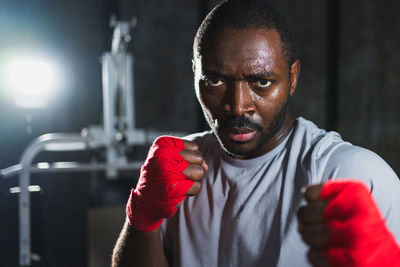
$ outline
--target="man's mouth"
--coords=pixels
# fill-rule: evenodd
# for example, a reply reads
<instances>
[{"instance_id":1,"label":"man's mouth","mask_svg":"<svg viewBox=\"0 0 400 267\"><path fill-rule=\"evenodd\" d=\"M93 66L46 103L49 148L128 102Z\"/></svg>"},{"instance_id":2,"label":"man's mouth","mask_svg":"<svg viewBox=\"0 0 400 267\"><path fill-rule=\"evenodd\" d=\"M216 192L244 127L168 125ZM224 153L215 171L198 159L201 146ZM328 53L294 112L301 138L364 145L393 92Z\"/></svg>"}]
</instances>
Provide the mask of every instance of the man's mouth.
<instances>
[{"instance_id":1,"label":"man's mouth","mask_svg":"<svg viewBox=\"0 0 400 267\"><path fill-rule=\"evenodd\" d=\"M255 129L243 127L231 127L227 129L227 130L229 138L233 141L240 142L247 142L251 140L255 136L257 132Z\"/></svg>"}]
</instances>

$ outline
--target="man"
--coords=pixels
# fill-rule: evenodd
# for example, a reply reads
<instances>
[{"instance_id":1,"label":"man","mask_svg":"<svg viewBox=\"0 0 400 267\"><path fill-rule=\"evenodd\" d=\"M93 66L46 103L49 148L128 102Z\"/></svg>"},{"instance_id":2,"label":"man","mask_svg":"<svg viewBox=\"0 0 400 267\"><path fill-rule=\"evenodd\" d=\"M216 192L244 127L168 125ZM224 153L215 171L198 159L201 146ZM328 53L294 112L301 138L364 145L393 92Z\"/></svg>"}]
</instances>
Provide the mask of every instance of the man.
<instances>
[{"instance_id":1,"label":"man","mask_svg":"<svg viewBox=\"0 0 400 267\"><path fill-rule=\"evenodd\" d=\"M195 38L193 66L196 94L212 131L193 135L185 138L162 137L156 140L141 171L141 177L127 204L127 219L114 251L113 266L207 266L311 266L376 266L377 262L394 266L400 262L400 252L395 239L400 240L400 184L397 177L387 164L374 153L343 141L337 133L322 130L303 118L293 119L288 110L288 98L294 94L300 70L300 62L294 58L292 38L286 25L274 8L262 0L228 0L211 11L201 25ZM305 202L303 188L308 187L304 194L308 205L299 209ZM370 190L377 203L377 208L370 195ZM349 181L338 179L344 177L353 179ZM385 215L385 223L380 214Z\"/></svg>"}]
</instances>

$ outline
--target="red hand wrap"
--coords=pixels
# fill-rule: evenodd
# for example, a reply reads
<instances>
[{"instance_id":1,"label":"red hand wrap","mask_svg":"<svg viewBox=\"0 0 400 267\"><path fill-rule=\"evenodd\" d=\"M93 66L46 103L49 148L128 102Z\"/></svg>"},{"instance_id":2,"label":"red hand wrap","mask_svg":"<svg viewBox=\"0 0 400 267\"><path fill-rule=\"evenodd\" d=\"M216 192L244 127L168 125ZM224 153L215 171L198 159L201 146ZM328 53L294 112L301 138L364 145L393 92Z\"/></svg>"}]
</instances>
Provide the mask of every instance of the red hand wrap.
<instances>
[{"instance_id":1,"label":"red hand wrap","mask_svg":"<svg viewBox=\"0 0 400 267\"><path fill-rule=\"evenodd\" d=\"M323 250L323 254L334 267L338 266L343 267L357 267L400 266L400 249L396 242L395 238L386 226L385 221L366 186L361 182L344 180L325 182L320 194L321 198L329 201L323 215L323 219L326 226L330 232L330 236L327 242L327 248Z\"/></svg>"},{"instance_id":2,"label":"red hand wrap","mask_svg":"<svg viewBox=\"0 0 400 267\"><path fill-rule=\"evenodd\" d=\"M141 174L136 189L132 189L126 208L126 213L130 224L134 229L142 231L152 231L158 228L162 224L163 218L167 218L173 215L177 209L177 205L185 199L185 193L193 186L193 181L189 180L183 173L187 166L189 165L179 153L184 148L184 144L182 140L178 138L166 136L157 138L151 147L145 162L141 169Z\"/></svg>"}]
</instances>

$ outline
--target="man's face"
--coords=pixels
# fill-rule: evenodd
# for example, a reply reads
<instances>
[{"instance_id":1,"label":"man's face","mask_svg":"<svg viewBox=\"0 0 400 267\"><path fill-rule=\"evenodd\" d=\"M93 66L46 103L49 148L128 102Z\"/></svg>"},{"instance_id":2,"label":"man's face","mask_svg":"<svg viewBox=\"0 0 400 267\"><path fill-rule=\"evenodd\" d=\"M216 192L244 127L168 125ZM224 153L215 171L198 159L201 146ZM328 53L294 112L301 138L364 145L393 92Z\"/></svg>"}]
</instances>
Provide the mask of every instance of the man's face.
<instances>
[{"instance_id":1,"label":"man's face","mask_svg":"<svg viewBox=\"0 0 400 267\"><path fill-rule=\"evenodd\" d=\"M225 151L232 156L242 158L252 158L268 152L271 140L274 136L279 134L287 118L287 98L294 92L299 68L298 64L294 74L281 50L282 46L279 35L275 30L259 29L246 29L238 30L231 28L224 28L215 32L206 42L199 57L194 59L195 83L196 93L206 118L211 128L214 132Z\"/></svg>"}]
</instances>

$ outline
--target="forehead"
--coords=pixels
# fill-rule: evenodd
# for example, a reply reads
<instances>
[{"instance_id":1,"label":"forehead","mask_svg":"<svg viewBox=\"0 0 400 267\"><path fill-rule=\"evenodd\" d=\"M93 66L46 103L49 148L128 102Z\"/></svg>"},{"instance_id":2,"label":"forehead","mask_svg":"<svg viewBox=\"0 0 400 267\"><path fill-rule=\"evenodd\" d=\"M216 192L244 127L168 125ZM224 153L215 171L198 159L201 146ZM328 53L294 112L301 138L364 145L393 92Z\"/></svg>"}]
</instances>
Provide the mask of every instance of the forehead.
<instances>
[{"instance_id":1,"label":"forehead","mask_svg":"<svg viewBox=\"0 0 400 267\"><path fill-rule=\"evenodd\" d=\"M238 30L233 28L224 28L216 31L210 36L202 50L201 57L203 68L209 68L225 72L244 71L261 71L278 69L288 65L282 53L282 44L279 35L276 30L260 29L242 29Z\"/></svg>"}]
</instances>

